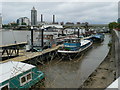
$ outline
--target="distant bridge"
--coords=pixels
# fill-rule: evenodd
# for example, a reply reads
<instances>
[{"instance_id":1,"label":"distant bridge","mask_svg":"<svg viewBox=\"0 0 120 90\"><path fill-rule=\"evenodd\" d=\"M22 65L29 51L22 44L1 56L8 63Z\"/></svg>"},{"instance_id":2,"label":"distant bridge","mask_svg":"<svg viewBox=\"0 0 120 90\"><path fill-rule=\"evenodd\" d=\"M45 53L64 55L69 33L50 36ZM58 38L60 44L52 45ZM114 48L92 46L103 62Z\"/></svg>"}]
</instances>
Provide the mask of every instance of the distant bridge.
<instances>
[{"instance_id":1,"label":"distant bridge","mask_svg":"<svg viewBox=\"0 0 120 90\"><path fill-rule=\"evenodd\" d=\"M85 27L87 25L83 24L66 24L62 26L66 27ZM108 27L108 24L88 24L88 27Z\"/></svg>"}]
</instances>

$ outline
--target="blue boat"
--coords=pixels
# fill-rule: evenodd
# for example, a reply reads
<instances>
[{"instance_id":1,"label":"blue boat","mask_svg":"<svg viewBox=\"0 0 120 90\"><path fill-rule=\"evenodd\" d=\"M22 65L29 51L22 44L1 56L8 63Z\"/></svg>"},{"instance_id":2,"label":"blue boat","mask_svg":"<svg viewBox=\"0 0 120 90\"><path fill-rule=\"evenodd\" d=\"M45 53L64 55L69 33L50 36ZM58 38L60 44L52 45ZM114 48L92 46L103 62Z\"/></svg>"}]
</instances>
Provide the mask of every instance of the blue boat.
<instances>
[{"instance_id":1,"label":"blue boat","mask_svg":"<svg viewBox=\"0 0 120 90\"><path fill-rule=\"evenodd\" d=\"M4 63L0 63L0 90L9 90L9 88L18 88L16 89L25 88L30 88L36 84L37 83L41 81L42 80L44 80L45 76L43 72L39 71L35 66L28 64L20 62L10 61Z\"/></svg>"},{"instance_id":2,"label":"blue boat","mask_svg":"<svg viewBox=\"0 0 120 90\"><path fill-rule=\"evenodd\" d=\"M96 33L98 34L92 35L88 38L84 40L91 40L95 43L96 42L100 42L104 41L104 36L105 38L104 34L100 33Z\"/></svg>"},{"instance_id":3,"label":"blue boat","mask_svg":"<svg viewBox=\"0 0 120 90\"><path fill-rule=\"evenodd\" d=\"M81 53L82 52L86 50L90 47L91 47L93 42L89 40L82 40L79 38L69 38L64 40L64 44L61 46L60 47L58 51L59 54L60 52L60 54L65 56L71 58L71 59L76 57L80 55Z\"/></svg>"}]
</instances>

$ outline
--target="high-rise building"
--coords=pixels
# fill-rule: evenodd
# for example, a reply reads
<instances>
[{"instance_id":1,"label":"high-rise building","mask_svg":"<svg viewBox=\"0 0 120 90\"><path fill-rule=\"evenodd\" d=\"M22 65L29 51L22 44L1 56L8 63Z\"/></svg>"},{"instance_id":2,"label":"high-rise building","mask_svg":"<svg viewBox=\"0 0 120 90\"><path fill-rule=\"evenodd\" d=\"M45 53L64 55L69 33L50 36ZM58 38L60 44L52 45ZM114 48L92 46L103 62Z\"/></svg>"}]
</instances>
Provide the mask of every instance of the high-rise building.
<instances>
[{"instance_id":1,"label":"high-rise building","mask_svg":"<svg viewBox=\"0 0 120 90\"><path fill-rule=\"evenodd\" d=\"M30 21L29 18L25 17L20 17L22 18L17 19L17 24L20 25L30 25Z\"/></svg>"},{"instance_id":2,"label":"high-rise building","mask_svg":"<svg viewBox=\"0 0 120 90\"><path fill-rule=\"evenodd\" d=\"M55 15L53 15L53 25L55 22Z\"/></svg>"},{"instance_id":3,"label":"high-rise building","mask_svg":"<svg viewBox=\"0 0 120 90\"><path fill-rule=\"evenodd\" d=\"M37 9L36 11L34 6L31 11L31 25L34 25L32 26L37 25Z\"/></svg>"},{"instance_id":4,"label":"high-rise building","mask_svg":"<svg viewBox=\"0 0 120 90\"><path fill-rule=\"evenodd\" d=\"M41 22L43 22L43 15L41 13Z\"/></svg>"}]
</instances>

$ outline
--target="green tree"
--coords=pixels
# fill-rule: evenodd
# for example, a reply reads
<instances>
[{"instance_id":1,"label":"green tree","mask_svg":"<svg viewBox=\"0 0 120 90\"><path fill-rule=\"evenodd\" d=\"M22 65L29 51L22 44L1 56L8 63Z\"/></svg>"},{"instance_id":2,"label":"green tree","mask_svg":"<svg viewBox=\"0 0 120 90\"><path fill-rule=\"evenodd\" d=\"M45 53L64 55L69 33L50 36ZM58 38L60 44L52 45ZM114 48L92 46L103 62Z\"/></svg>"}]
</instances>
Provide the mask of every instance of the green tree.
<instances>
[{"instance_id":1,"label":"green tree","mask_svg":"<svg viewBox=\"0 0 120 90\"><path fill-rule=\"evenodd\" d=\"M5 24L1 26L3 27L1 28L9 28L11 26L7 24Z\"/></svg>"},{"instance_id":2,"label":"green tree","mask_svg":"<svg viewBox=\"0 0 120 90\"><path fill-rule=\"evenodd\" d=\"M11 23L11 26L14 27L18 26L18 24L16 23Z\"/></svg>"},{"instance_id":3,"label":"green tree","mask_svg":"<svg viewBox=\"0 0 120 90\"><path fill-rule=\"evenodd\" d=\"M118 27L119 30L120 28L120 24L119 22L117 27Z\"/></svg>"},{"instance_id":4,"label":"green tree","mask_svg":"<svg viewBox=\"0 0 120 90\"><path fill-rule=\"evenodd\" d=\"M28 25L26 23L22 23L22 25Z\"/></svg>"},{"instance_id":5,"label":"green tree","mask_svg":"<svg viewBox=\"0 0 120 90\"><path fill-rule=\"evenodd\" d=\"M118 24L119 23L114 22L110 22L112 23L108 23L110 24L108 25L110 30L117 28Z\"/></svg>"}]
</instances>

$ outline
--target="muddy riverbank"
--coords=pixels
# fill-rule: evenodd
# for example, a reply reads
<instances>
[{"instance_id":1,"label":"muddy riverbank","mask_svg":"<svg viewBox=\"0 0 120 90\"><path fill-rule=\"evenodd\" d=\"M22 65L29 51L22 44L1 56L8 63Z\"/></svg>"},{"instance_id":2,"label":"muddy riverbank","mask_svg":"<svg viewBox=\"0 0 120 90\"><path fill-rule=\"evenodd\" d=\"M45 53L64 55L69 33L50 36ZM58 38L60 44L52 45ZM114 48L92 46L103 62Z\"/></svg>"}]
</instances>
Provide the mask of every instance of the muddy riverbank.
<instances>
[{"instance_id":1,"label":"muddy riverbank","mask_svg":"<svg viewBox=\"0 0 120 90\"><path fill-rule=\"evenodd\" d=\"M50 60L45 64L41 66L42 65L38 65L38 68L45 73L46 77L45 82L45 88L79 88L83 83L100 64L104 59L107 55L109 51L108 43L109 43L111 36L107 35L105 36L105 40L101 43L93 45L93 47L89 50L86 52L82 54L82 56L77 59L71 60L72 61L66 60L62 60L62 57L57 58L53 60Z\"/></svg>"},{"instance_id":2,"label":"muddy riverbank","mask_svg":"<svg viewBox=\"0 0 120 90\"><path fill-rule=\"evenodd\" d=\"M115 63L116 65L115 56L115 43L114 45L115 41L115 39L112 34L112 43L110 43L110 49L108 54L104 60L98 67L88 78L83 84L81 87L82 88L105 88L109 86L116 78L116 67Z\"/></svg>"}]
</instances>

